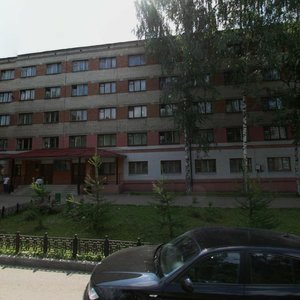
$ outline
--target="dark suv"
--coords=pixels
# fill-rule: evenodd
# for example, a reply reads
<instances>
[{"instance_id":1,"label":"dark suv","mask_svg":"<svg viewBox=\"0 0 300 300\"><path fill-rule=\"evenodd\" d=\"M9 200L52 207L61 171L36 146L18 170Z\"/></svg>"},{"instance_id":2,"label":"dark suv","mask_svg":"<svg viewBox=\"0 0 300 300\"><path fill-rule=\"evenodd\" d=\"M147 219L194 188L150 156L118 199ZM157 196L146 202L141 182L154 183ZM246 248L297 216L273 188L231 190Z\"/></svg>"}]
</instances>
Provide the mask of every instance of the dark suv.
<instances>
[{"instance_id":1,"label":"dark suv","mask_svg":"<svg viewBox=\"0 0 300 300\"><path fill-rule=\"evenodd\" d=\"M108 257L96 266L84 294L84 300L97 299L101 300L124 299L219 299L225 300L230 299L300 299L300 237L293 235L264 230L233 228L225 228L199 228L189 231L166 244L155 246L144 246L122 250Z\"/></svg>"}]
</instances>

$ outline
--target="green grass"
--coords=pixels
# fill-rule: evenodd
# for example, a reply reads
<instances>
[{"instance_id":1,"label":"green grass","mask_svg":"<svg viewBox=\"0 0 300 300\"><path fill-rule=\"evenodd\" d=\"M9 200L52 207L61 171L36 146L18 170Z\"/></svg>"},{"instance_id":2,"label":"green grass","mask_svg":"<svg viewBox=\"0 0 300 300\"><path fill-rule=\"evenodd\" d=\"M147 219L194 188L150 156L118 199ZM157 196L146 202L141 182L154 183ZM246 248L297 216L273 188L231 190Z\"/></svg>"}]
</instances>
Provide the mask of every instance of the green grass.
<instances>
[{"instance_id":1,"label":"green grass","mask_svg":"<svg viewBox=\"0 0 300 300\"><path fill-rule=\"evenodd\" d=\"M118 205L112 205L105 228L99 232L94 232L90 230L88 220L74 220L61 213L46 215L42 215L42 223L45 228L38 228L38 220L27 220L28 212L23 212L13 216L9 216L0 220L0 233L15 233L19 230L21 234L28 235L43 235L46 231L49 236L60 236L73 237L75 233L80 238L104 238L107 234L110 239L129 240L136 240L139 236L144 242L157 243L163 242L169 239L166 229L162 228L159 222L159 218L158 211L152 206ZM237 208L228 208L224 209L220 208L172 207L172 213L174 218L179 225L175 229L175 235L180 234L192 228L200 226L244 226ZM273 229L300 235L300 209L271 209L278 220L278 225Z\"/></svg>"}]
</instances>

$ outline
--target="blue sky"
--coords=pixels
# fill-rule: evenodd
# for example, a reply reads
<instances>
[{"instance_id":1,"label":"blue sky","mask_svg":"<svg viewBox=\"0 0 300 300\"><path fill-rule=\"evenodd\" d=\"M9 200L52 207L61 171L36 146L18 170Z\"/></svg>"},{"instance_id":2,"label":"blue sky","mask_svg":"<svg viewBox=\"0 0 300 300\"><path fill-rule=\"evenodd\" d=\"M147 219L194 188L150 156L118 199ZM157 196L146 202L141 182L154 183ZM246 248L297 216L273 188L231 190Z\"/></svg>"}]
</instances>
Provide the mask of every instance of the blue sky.
<instances>
[{"instance_id":1,"label":"blue sky","mask_svg":"<svg viewBox=\"0 0 300 300\"><path fill-rule=\"evenodd\" d=\"M137 38L132 31L135 27L137 23L134 4L134 0L0 0L0 58L15 56L20 54L76 47L135 40Z\"/></svg>"}]
</instances>

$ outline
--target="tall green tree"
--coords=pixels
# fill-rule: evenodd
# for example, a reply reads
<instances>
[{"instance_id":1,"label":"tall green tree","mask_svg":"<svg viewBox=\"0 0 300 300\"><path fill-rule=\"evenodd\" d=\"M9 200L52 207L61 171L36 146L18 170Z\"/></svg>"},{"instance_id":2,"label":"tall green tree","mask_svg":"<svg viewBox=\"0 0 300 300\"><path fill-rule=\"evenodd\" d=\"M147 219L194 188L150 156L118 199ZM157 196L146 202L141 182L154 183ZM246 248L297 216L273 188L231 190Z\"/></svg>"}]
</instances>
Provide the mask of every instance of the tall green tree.
<instances>
[{"instance_id":1,"label":"tall green tree","mask_svg":"<svg viewBox=\"0 0 300 300\"><path fill-rule=\"evenodd\" d=\"M145 39L146 56L156 59L161 66L163 75L167 78L162 92L161 101L176 109L174 116L175 125L184 135L185 150L186 192L192 192L192 144L205 144L195 131L201 127L204 120L201 105L210 100L214 99L216 92L208 79L210 74L214 73L216 65L217 67L215 42L217 30L216 12L214 7L210 1L196 0L141 0L136 2L136 7L138 22L136 33L138 38ZM195 137L199 137L198 142Z\"/></svg>"}]
</instances>

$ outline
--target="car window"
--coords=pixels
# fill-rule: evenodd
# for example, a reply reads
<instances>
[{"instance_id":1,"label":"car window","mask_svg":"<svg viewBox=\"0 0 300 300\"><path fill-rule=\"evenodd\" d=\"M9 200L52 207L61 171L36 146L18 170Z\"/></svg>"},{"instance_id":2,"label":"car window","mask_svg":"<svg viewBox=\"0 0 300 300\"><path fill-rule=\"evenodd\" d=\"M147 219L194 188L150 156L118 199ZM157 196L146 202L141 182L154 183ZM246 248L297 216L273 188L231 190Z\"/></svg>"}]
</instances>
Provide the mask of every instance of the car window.
<instances>
[{"instance_id":1,"label":"car window","mask_svg":"<svg viewBox=\"0 0 300 300\"><path fill-rule=\"evenodd\" d=\"M252 284L289 284L300 283L300 260L292 258L288 256L281 255L268 253L250 253L250 280Z\"/></svg>"},{"instance_id":2,"label":"car window","mask_svg":"<svg viewBox=\"0 0 300 300\"><path fill-rule=\"evenodd\" d=\"M240 252L220 252L222 253L211 254L202 259L194 265L192 267L188 272L188 277L195 283L238 283L239 279L240 261Z\"/></svg>"}]
</instances>

